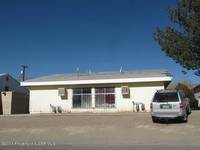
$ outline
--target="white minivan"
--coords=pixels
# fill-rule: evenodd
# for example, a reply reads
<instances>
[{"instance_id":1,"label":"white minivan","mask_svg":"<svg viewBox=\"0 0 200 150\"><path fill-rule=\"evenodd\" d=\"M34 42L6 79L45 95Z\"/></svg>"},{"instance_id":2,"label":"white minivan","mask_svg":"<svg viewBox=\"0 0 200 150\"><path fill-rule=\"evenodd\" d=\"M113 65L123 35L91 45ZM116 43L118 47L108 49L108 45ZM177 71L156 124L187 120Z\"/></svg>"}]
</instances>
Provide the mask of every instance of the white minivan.
<instances>
[{"instance_id":1,"label":"white minivan","mask_svg":"<svg viewBox=\"0 0 200 150\"><path fill-rule=\"evenodd\" d=\"M154 95L150 105L150 111L152 119L153 122L155 123L159 121L160 120L179 119L184 122L187 122L188 120L188 116L191 112L189 101L189 99L185 97L185 95L183 91L181 90L158 90Z\"/></svg>"}]
</instances>

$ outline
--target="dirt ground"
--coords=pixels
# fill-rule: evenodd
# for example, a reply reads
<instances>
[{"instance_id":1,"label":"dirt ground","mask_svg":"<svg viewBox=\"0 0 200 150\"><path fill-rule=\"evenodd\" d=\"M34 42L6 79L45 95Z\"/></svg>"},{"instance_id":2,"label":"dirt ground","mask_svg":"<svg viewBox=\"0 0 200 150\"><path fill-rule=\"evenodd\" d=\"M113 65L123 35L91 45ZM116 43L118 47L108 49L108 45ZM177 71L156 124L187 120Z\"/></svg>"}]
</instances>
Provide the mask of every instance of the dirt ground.
<instances>
[{"instance_id":1,"label":"dirt ground","mask_svg":"<svg viewBox=\"0 0 200 150\"><path fill-rule=\"evenodd\" d=\"M96 147L95 145L111 145L115 146L132 145L167 145L192 147L194 149L200 149L200 111L193 111L189 118L188 123L169 122L155 123L157 124L152 123L151 118L149 113L93 113L71 114L54 114L32 115L22 115L0 116L0 146L6 147L11 145L16 146L44 146L67 145L72 148L75 145L84 145L90 145Z\"/></svg>"}]
</instances>

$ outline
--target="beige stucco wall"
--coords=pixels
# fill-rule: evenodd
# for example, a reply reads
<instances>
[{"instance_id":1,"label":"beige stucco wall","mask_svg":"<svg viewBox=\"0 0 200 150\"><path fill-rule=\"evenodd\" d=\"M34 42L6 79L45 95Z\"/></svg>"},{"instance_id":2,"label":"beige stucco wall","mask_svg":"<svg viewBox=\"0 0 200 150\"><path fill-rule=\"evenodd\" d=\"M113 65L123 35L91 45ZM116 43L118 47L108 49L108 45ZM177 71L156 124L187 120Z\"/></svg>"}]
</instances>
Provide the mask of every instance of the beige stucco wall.
<instances>
[{"instance_id":1,"label":"beige stucco wall","mask_svg":"<svg viewBox=\"0 0 200 150\"><path fill-rule=\"evenodd\" d=\"M47 113L51 112L50 104L53 105L61 106L64 113L65 112L80 112L84 111L97 112L106 112L110 111L115 112L125 112L127 111L132 112L133 110L133 101L136 102L141 102L145 104L145 108L148 112L150 107L150 102L156 90L160 89L164 89L164 83L162 82L151 82L149 83L143 83L121 84L95 85L73 86L46 86L34 87L30 87L30 113ZM81 88L85 87L92 88L92 105L94 108L94 104L95 100L94 97L95 91L95 87L109 87L115 87L116 103L116 108L114 109L94 109L96 108L88 109L77 109L72 109L72 98L73 88L77 88L77 87ZM129 86L130 88L130 95L126 96L123 96L121 92L121 86ZM65 87L67 91L67 96L63 98L59 96L58 95L58 88L63 88L61 87Z\"/></svg>"},{"instance_id":2,"label":"beige stucco wall","mask_svg":"<svg viewBox=\"0 0 200 150\"><path fill-rule=\"evenodd\" d=\"M63 98L60 96L58 96L58 88L61 88L56 86L54 87L50 86L48 87L35 87L31 88L30 93L30 102L29 109L30 113L49 113L51 109L50 104L53 105L61 106L63 111L66 112L70 111L72 100L71 102L72 96L71 92L72 93L71 89L66 89L67 91L67 96Z\"/></svg>"},{"instance_id":3,"label":"beige stucco wall","mask_svg":"<svg viewBox=\"0 0 200 150\"><path fill-rule=\"evenodd\" d=\"M150 102L153 96L156 91L156 90L160 89L164 89L164 86L162 82L158 82L154 83L139 83L131 84L129 85L130 89L130 96L128 97L124 97L121 93L121 86L116 88L116 99L117 107L118 111L124 112L125 111L135 111L135 105L133 108L133 102L138 103L144 103L145 105L145 110L148 111L150 110Z\"/></svg>"},{"instance_id":4,"label":"beige stucco wall","mask_svg":"<svg viewBox=\"0 0 200 150\"><path fill-rule=\"evenodd\" d=\"M11 114L11 110L12 98L12 92L1 92L2 104L2 111L4 115Z\"/></svg>"}]
</instances>

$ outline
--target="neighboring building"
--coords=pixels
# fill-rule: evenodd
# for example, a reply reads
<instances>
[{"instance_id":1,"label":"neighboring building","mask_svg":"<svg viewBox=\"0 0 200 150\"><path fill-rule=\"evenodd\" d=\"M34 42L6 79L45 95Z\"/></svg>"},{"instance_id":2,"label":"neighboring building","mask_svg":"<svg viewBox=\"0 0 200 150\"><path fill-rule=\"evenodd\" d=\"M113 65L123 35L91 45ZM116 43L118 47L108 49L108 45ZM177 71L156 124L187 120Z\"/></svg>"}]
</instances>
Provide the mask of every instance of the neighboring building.
<instances>
[{"instance_id":1,"label":"neighboring building","mask_svg":"<svg viewBox=\"0 0 200 150\"><path fill-rule=\"evenodd\" d=\"M0 111L0 115L3 114L3 115L12 114L28 113L29 109L29 90L25 87L21 87L19 82L10 75L8 74L0 74Z\"/></svg>"},{"instance_id":2,"label":"neighboring building","mask_svg":"<svg viewBox=\"0 0 200 150\"><path fill-rule=\"evenodd\" d=\"M188 85L184 84L193 92L196 99L200 99L200 84L192 84ZM170 83L167 87L166 89L175 89L178 84L179 83Z\"/></svg>"},{"instance_id":3,"label":"neighboring building","mask_svg":"<svg viewBox=\"0 0 200 150\"><path fill-rule=\"evenodd\" d=\"M196 85L192 88L192 90L195 96L195 98L200 100L200 84Z\"/></svg>"},{"instance_id":4,"label":"neighboring building","mask_svg":"<svg viewBox=\"0 0 200 150\"><path fill-rule=\"evenodd\" d=\"M0 74L0 92L3 91L9 91L21 93L24 93L28 94L29 92L29 90L25 87L20 86L20 83L14 78L10 75L6 73L4 74Z\"/></svg>"},{"instance_id":5,"label":"neighboring building","mask_svg":"<svg viewBox=\"0 0 200 150\"><path fill-rule=\"evenodd\" d=\"M140 107L141 104L145 104L145 111L148 111L150 106L150 102L156 90L160 89L164 89L172 80L172 76L165 70L154 70L150 71L142 71L120 72L95 73L79 74L61 74L38 78L21 82L21 85L29 87L30 91L30 113L48 113L52 111L53 106L60 106L56 108L61 108L63 112L123 112L128 111L132 112L134 108L134 104L139 104Z\"/></svg>"}]
</instances>

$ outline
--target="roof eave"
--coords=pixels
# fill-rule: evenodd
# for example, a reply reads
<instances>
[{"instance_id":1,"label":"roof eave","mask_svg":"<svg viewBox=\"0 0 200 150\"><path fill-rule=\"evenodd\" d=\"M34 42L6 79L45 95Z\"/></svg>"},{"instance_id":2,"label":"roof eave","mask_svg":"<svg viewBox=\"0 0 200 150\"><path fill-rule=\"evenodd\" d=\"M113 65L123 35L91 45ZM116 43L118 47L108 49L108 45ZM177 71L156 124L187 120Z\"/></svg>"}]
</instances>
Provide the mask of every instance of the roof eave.
<instances>
[{"instance_id":1,"label":"roof eave","mask_svg":"<svg viewBox=\"0 0 200 150\"><path fill-rule=\"evenodd\" d=\"M163 81L170 82L172 81L172 77L168 76L170 77L159 77L143 78L134 78L118 79L107 79L91 80L81 80L61 81L57 81L35 82L21 82L21 86L42 86L59 85L78 85L95 84L104 84L121 83L126 83L143 82L156 82Z\"/></svg>"}]
</instances>

